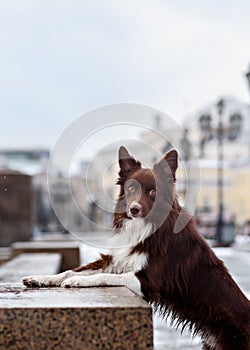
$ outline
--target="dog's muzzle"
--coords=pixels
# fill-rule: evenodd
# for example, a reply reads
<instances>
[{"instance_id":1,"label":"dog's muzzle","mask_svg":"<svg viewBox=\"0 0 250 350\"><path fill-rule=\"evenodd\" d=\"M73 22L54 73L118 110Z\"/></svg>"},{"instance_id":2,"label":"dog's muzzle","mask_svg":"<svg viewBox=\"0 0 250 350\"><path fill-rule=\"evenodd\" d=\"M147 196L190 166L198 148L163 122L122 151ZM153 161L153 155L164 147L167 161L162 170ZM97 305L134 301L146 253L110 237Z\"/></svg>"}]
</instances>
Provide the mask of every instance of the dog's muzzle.
<instances>
[{"instance_id":1,"label":"dog's muzzle","mask_svg":"<svg viewBox=\"0 0 250 350\"><path fill-rule=\"evenodd\" d=\"M131 204L129 208L129 216L132 217L136 218L141 217L142 217L142 205L138 203L135 202L131 203Z\"/></svg>"}]
</instances>

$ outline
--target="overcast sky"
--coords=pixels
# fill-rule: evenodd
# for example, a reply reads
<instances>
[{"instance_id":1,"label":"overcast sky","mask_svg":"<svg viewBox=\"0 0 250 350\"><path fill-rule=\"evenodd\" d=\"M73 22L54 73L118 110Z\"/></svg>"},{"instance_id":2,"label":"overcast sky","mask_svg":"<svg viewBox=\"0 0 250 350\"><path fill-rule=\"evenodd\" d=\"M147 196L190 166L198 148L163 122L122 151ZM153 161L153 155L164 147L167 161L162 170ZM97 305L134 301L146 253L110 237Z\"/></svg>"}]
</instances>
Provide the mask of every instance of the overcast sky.
<instances>
[{"instance_id":1,"label":"overcast sky","mask_svg":"<svg viewBox=\"0 0 250 350\"><path fill-rule=\"evenodd\" d=\"M244 75L250 61L250 2L246 0L231 1L227 0L188 1L182 0L169 1L163 0L104 1L86 0L76 1L0 0L0 114L1 128L0 147L52 146L65 127L80 114L106 104L121 102L134 102L157 107L180 123L191 113L223 95L233 96L243 101L249 101L249 93Z\"/></svg>"}]
</instances>

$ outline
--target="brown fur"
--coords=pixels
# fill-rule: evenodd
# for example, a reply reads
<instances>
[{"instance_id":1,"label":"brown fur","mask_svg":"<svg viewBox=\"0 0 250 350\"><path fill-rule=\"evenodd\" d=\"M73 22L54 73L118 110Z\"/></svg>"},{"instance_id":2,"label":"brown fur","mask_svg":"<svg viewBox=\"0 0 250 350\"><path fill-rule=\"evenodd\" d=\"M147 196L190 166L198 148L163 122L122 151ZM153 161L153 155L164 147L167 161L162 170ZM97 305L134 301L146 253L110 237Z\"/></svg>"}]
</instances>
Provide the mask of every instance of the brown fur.
<instances>
[{"instance_id":1,"label":"brown fur","mask_svg":"<svg viewBox=\"0 0 250 350\"><path fill-rule=\"evenodd\" d=\"M135 180L140 183L140 189L141 193L139 201L143 208L143 217L156 225L157 229L152 235L131 249L131 253L146 253L148 257L148 262L146 267L135 273L141 284L141 289L145 299L161 312L163 317L171 315L172 321L178 326L187 327L195 333L200 333L203 339L203 349L226 350L250 350L250 303L232 278L221 260L217 258L202 236L198 233L194 223L187 211L180 208L175 191L175 171L177 167L177 153L173 151L167 154L162 161L155 165L153 169L141 169L141 164L128 154L125 149L122 149L122 160L120 159L120 170L118 183L121 187L114 215L114 226L119 235L119 230L127 216L128 204L132 200L125 187L127 181ZM157 201L152 201L147 194L149 188L157 186ZM178 233L174 233L174 227L177 219L185 224L183 229ZM216 347L209 343L208 336L213 336Z\"/></svg>"},{"instance_id":2,"label":"brown fur","mask_svg":"<svg viewBox=\"0 0 250 350\"><path fill-rule=\"evenodd\" d=\"M101 258L97 260L94 262L87 264L88 265L78 267L73 270L75 272L80 272L88 270L97 270L101 269L103 271L108 268L108 267L112 262L112 256L110 255L100 254Z\"/></svg>"}]
</instances>

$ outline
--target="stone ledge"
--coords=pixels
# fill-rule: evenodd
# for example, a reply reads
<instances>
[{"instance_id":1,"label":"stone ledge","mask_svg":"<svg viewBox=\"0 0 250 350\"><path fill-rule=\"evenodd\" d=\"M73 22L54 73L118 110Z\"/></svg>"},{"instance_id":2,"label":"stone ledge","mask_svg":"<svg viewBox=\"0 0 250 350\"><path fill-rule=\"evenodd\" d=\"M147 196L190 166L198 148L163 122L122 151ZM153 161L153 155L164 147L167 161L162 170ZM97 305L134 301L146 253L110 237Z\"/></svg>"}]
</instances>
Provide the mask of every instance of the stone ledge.
<instances>
[{"instance_id":1,"label":"stone ledge","mask_svg":"<svg viewBox=\"0 0 250 350\"><path fill-rule=\"evenodd\" d=\"M26 254L21 254L17 256L11 260L5 263L0 266L0 282L20 282L23 276L50 274L55 274L59 272L61 264L61 255L56 253L28 253Z\"/></svg>"},{"instance_id":2,"label":"stone ledge","mask_svg":"<svg viewBox=\"0 0 250 350\"><path fill-rule=\"evenodd\" d=\"M72 241L32 241L28 242L17 242L12 244L12 248L13 256L16 256L23 253L57 253L61 254L62 258L61 265L61 271L69 270L74 268L80 265L80 246L78 242Z\"/></svg>"},{"instance_id":3,"label":"stone ledge","mask_svg":"<svg viewBox=\"0 0 250 350\"><path fill-rule=\"evenodd\" d=\"M113 349L126 350L138 350L153 349L152 311L148 304L125 287L108 287L69 289L56 288L30 289L18 284L0 284L0 331L1 335L0 342L0 348L14 350L20 349L79 350Z\"/></svg>"},{"instance_id":4,"label":"stone ledge","mask_svg":"<svg viewBox=\"0 0 250 350\"><path fill-rule=\"evenodd\" d=\"M8 247L0 247L0 265L1 265L11 259L11 255L12 253L10 248Z\"/></svg>"}]
</instances>

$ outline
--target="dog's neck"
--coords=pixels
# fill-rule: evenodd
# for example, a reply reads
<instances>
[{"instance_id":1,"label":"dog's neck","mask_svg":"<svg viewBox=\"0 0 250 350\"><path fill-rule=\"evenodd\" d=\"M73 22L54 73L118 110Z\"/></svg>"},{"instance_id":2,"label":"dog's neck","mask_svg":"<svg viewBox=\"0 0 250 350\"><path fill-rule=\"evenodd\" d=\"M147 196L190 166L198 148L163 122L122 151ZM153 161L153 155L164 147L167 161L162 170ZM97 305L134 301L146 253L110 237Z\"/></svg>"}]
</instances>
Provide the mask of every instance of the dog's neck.
<instances>
[{"instance_id":1,"label":"dog's neck","mask_svg":"<svg viewBox=\"0 0 250 350\"><path fill-rule=\"evenodd\" d=\"M127 247L132 248L139 243L144 241L147 238L153 233L153 224L149 222L145 222L145 220L140 218L137 219L125 219L122 226L119 230L116 230L116 232L113 237L111 241L111 246L114 248L123 248Z\"/></svg>"},{"instance_id":2,"label":"dog's neck","mask_svg":"<svg viewBox=\"0 0 250 350\"><path fill-rule=\"evenodd\" d=\"M132 254L133 248L150 236L153 232L153 225L150 223L145 223L144 219L125 219L122 226L114 235L110 243L111 248L110 249L109 254L112 255L112 264L110 267L111 271L117 273L125 273L131 271L138 271L142 269L146 265L147 261L147 254L135 252Z\"/></svg>"}]
</instances>

